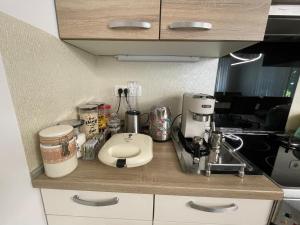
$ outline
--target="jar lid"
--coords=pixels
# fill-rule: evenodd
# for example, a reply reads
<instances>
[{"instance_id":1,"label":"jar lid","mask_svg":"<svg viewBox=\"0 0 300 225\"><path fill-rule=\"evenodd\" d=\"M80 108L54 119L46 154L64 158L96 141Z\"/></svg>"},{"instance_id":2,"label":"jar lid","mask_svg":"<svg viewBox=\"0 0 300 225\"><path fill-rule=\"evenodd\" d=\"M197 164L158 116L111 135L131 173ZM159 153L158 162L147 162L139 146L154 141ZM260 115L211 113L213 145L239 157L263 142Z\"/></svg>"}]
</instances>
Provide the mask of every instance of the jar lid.
<instances>
[{"instance_id":1,"label":"jar lid","mask_svg":"<svg viewBox=\"0 0 300 225\"><path fill-rule=\"evenodd\" d=\"M79 105L78 108L81 110L90 110L97 109L98 106L97 105L87 104L81 104L83 105Z\"/></svg>"},{"instance_id":2,"label":"jar lid","mask_svg":"<svg viewBox=\"0 0 300 225\"><path fill-rule=\"evenodd\" d=\"M55 126L49 127L44 129L39 132L39 136L43 138L54 138L61 137L65 136L69 134L73 131L73 127L69 125L57 125Z\"/></svg>"},{"instance_id":3,"label":"jar lid","mask_svg":"<svg viewBox=\"0 0 300 225\"><path fill-rule=\"evenodd\" d=\"M105 105L105 109L111 109L112 108L111 105L107 104Z\"/></svg>"},{"instance_id":4,"label":"jar lid","mask_svg":"<svg viewBox=\"0 0 300 225\"><path fill-rule=\"evenodd\" d=\"M99 108L102 109L111 109L111 105L107 104L103 104L105 105L100 105Z\"/></svg>"},{"instance_id":5,"label":"jar lid","mask_svg":"<svg viewBox=\"0 0 300 225\"><path fill-rule=\"evenodd\" d=\"M72 120L67 120L59 122L58 125L69 125L73 127L74 128L76 128L81 126L85 123L84 122L83 120L74 119L70 119Z\"/></svg>"},{"instance_id":6,"label":"jar lid","mask_svg":"<svg viewBox=\"0 0 300 225\"><path fill-rule=\"evenodd\" d=\"M97 105L98 106L103 105L106 103L99 101L93 101L86 103L89 105Z\"/></svg>"},{"instance_id":7,"label":"jar lid","mask_svg":"<svg viewBox=\"0 0 300 225\"><path fill-rule=\"evenodd\" d=\"M132 115L140 115L140 111L136 110L129 110L125 112L127 113L125 114Z\"/></svg>"}]
</instances>

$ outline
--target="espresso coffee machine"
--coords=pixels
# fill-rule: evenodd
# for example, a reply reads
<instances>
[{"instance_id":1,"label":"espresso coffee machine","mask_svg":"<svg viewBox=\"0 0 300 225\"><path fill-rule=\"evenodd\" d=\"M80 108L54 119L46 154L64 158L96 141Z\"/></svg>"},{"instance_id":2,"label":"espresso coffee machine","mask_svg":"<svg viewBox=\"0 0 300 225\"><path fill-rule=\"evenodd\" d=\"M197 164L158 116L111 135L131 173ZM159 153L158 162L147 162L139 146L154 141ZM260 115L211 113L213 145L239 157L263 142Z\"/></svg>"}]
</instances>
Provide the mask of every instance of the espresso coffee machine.
<instances>
[{"instance_id":1,"label":"espresso coffee machine","mask_svg":"<svg viewBox=\"0 0 300 225\"><path fill-rule=\"evenodd\" d=\"M210 129L210 123L212 114L213 116L214 110L215 100L213 96L201 94L184 93L183 98L182 116L181 125L181 131L184 137L187 138L199 137L203 138L206 131Z\"/></svg>"},{"instance_id":2,"label":"espresso coffee machine","mask_svg":"<svg viewBox=\"0 0 300 225\"><path fill-rule=\"evenodd\" d=\"M235 173L237 172L240 177L243 177L245 173L245 169L251 170L251 166L248 166L244 161L225 140L223 133L215 129L213 118L215 102L214 97L206 94L186 93L183 96L182 118L180 126L172 128L172 138L182 168L184 172L199 174L203 173L208 176L210 176L212 172L222 173L223 172Z\"/></svg>"}]
</instances>

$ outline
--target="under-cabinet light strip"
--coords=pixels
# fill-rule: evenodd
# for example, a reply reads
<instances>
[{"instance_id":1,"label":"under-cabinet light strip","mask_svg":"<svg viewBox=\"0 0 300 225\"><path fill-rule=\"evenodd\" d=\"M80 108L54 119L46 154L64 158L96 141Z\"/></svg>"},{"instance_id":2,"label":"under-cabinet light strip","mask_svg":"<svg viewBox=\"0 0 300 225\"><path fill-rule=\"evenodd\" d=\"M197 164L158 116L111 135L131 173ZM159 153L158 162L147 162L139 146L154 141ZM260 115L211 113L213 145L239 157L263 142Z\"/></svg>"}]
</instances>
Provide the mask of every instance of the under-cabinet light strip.
<instances>
[{"instance_id":1,"label":"under-cabinet light strip","mask_svg":"<svg viewBox=\"0 0 300 225\"><path fill-rule=\"evenodd\" d=\"M157 56L135 55L116 55L115 58L119 61L128 61L147 62L198 62L200 59L200 57L190 56Z\"/></svg>"}]
</instances>

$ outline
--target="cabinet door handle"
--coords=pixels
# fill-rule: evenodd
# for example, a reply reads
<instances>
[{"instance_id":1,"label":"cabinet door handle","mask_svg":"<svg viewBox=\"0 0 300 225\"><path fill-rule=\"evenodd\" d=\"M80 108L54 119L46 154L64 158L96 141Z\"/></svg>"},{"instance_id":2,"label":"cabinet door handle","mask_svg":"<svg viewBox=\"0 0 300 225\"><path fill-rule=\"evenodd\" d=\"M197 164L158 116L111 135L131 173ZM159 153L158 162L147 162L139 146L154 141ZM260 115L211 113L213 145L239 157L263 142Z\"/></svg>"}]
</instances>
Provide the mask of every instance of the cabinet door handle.
<instances>
[{"instance_id":1,"label":"cabinet door handle","mask_svg":"<svg viewBox=\"0 0 300 225\"><path fill-rule=\"evenodd\" d=\"M192 201L187 202L188 206L194 209L206 212L218 213L222 213L232 211L236 211L238 208L238 206L234 203L228 205L218 206L210 207L199 205Z\"/></svg>"},{"instance_id":2,"label":"cabinet door handle","mask_svg":"<svg viewBox=\"0 0 300 225\"><path fill-rule=\"evenodd\" d=\"M146 21L133 21L121 20L119 21L113 21L109 22L109 28L113 29L124 28L133 28L146 29L150 29L151 27L151 23Z\"/></svg>"},{"instance_id":3,"label":"cabinet door handle","mask_svg":"<svg viewBox=\"0 0 300 225\"><path fill-rule=\"evenodd\" d=\"M179 22L174 22L169 25L169 29L188 29L205 30L211 30L212 28L212 24L207 22L195 21L177 21Z\"/></svg>"},{"instance_id":4,"label":"cabinet door handle","mask_svg":"<svg viewBox=\"0 0 300 225\"><path fill-rule=\"evenodd\" d=\"M85 205L88 206L109 206L113 205L118 204L119 200L118 197L115 197L111 199L100 201L91 201L80 199L78 195L74 195L72 198L73 201L79 204Z\"/></svg>"}]
</instances>

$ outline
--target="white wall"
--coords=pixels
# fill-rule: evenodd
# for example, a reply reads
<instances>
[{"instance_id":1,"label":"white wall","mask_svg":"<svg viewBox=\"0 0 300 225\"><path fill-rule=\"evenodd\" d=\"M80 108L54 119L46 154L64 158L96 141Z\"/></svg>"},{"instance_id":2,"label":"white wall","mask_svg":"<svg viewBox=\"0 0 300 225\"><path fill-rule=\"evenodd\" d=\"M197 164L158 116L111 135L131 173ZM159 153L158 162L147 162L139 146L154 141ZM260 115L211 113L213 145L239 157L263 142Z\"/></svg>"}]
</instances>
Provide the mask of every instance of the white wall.
<instances>
[{"instance_id":1,"label":"white wall","mask_svg":"<svg viewBox=\"0 0 300 225\"><path fill-rule=\"evenodd\" d=\"M1 201L0 206L0 225L45 225L46 221L44 216L42 203L39 191L38 189L33 189L31 185L31 181L28 168L26 163L24 150L19 129L8 86L2 61L1 54L0 57L0 122L1 126L0 139L0 197Z\"/></svg>"},{"instance_id":2,"label":"white wall","mask_svg":"<svg viewBox=\"0 0 300 225\"><path fill-rule=\"evenodd\" d=\"M76 106L81 103L87 101L91 98L101 96L101 88L98 86L103 83L104 76L97 76L95 71L96 69L97 57L64 43L51 35L12 17L0 12L0 50L6 71L7 79L16 113L25 151L26 157L30 170L37 169L42 163L38 139L38 131L54 124L69 117L76 117Z\"/></svg>"},{"instance_id":3,"label":"white wall","mask_svg":"<svg viewBox=\"0 0 300 225\"><path fill-rule=\"evenodd\" d=\"M55 8L54 4L54 0L0 0L0 11L1 11L7 14L15 17L21 20L45 31L57 37L58 37L58 32L56 18Z\"/></svg>"},{"instance_id":4,"label":"white wall","mask_svg":"<svg viewBox=\"0 0 300 225\"><path fill-rule=\"evenodd\" d=\"M2 128L6 127L5 131L0 132L0 195L1 202L0 205L0 225L47 225L46 220L44 215L41 197L38 189L33 189L25 157L24 148L22 142L20 133L7 82L4 72L4 68L2 63L2 59L0 56L0 123ZM54 4L54 0L0 0L0 11L12 16L49 33L58 38L58 33L55 10Z\"/></svg>"}]
</instances>

